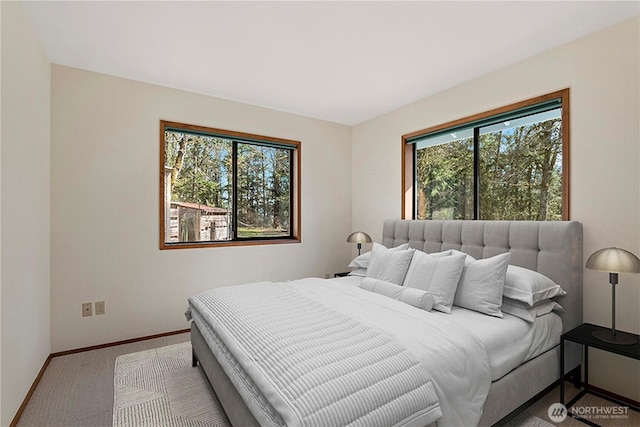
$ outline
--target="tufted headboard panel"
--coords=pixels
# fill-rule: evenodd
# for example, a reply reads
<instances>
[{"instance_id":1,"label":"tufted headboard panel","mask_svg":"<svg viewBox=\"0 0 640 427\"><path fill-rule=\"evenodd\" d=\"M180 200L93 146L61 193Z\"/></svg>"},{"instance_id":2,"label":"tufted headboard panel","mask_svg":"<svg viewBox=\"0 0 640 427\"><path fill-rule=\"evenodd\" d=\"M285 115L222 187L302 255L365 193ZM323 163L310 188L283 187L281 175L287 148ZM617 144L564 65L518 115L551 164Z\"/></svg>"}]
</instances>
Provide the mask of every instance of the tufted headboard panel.
<instances>
[{"instance_id":1,"label":"tufted headboard panel","mask_svg":"<svg viewBox=\"0 0 640 427\"><path fill-rule=\"evenodd\" d=\"M516 265L540 272L560 284L568 295L555 298L566 310L561 314L564 332L582 324L582 276L583 272L582 251L582 224L575 221L550 221L546 222L528 221L414 220L388 220L384 222L382 244L390 248L408 242L411 247L430 253L450 249L456 249L466 253L477 259L486 258L505 252L511 252L510 264Z\"/></svg>"}]
</instances>

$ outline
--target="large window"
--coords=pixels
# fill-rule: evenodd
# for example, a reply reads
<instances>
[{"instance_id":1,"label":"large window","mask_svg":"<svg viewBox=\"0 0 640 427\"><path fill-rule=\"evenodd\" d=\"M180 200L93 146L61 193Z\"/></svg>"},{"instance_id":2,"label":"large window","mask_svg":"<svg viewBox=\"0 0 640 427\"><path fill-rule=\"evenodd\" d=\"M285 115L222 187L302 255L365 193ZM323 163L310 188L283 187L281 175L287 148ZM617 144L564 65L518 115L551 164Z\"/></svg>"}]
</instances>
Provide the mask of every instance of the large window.
<instances>
[{"instance_id":1,"label":"large window","mask_svg":"<svg viewBox=\"0 0 640 427\"><path fill-rule=\"evenodd\" d=\"M403 136L403 218L428 219L540 220L560 220L569 218L568 170L569 126L569 89L561 91Z\"/></svg>"},{"instance_id":2,"label":"large window","mask_svg":"<svg viewBox=\"0 0 640 427\"><path fill-rule=\"evenodd\" d=\"M169 122L161 121L160 212L160 249L168 249L226 245L300 242L300 142Z\"/></svg>"}]
</instances>

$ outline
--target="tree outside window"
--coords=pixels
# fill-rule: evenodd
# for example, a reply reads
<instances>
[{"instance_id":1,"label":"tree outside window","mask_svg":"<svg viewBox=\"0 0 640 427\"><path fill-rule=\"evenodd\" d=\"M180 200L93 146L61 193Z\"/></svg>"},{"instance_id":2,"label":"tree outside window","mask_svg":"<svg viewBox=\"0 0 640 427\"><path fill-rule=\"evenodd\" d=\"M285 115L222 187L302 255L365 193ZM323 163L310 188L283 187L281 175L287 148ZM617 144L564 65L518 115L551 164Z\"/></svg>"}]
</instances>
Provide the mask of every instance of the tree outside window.
<instances>
[{"instance_id":1,"label":"tree outside window","mask_svg":"<svg viewBox=\"0 0 640 427\"><path fill-rule=\"evenodd\" d=\"M298 169L300 149L299 142L162 121L161 126L161 249L209 246L219 244L234 244L277 243L299 241L299 176Z\"/></svg>"},{"instance_id":2,"label":"tree outside window","mask_svg":"<svg viewBox=\"0 0 640 427\"><path fill-rule=\"evenodd\" d=\"M539 221L568 219L568 118L568 89L538 98L404 136L403 209L404 218L429 219L534 220Z\"/></svg>"}]
</instances>

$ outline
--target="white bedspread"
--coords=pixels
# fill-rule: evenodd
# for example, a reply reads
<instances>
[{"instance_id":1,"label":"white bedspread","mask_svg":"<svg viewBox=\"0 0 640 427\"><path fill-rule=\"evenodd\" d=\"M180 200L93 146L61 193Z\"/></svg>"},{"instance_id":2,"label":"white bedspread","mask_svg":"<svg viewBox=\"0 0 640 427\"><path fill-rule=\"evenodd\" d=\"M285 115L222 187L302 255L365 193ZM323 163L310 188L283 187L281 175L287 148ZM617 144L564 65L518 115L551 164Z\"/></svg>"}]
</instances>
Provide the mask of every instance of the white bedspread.
<instances>
[{"instance_id":1,"label":"white bedspread","mask_svg":"<svg viewBox=\"0 0 640 427\"><path fill-rule=\"evenodd\" d=\"M247 289L273 286L301 296L341 315L370 326L375 330L382 331L385 336L392 336L399 346L408 349L410 354L429 372L439 399L442 415L438 422L438 426L476 425L480 417L483 404L490 386L491 374L488 356L482 344L472 333L460 328L447 317L424 311L387 297L357 288L357 279L327 280L311 278L267 286L263 283L239 286ZM262 379L254 379L269 402L279 411L286 410L286 406ZM249 357L235 355L238 360L252 377L263 368L257 369ZM216 322L213 313L207 313L207 309L197 302L198 298L193 298L190 302L192 307L209 321ZM428 424L434 421L438 412L432 411L429 417L414 418L415 424ZM224 331L218 333L232 352L236 345ZM270 322L269 311L263 313L265 323ZM294 418L289 413L287 422Z\"/></svg>"},{"instance_id":2,"label":"white bedspread","mask_svg":"<svg viewBox=\"0 0 640 427\"><path fill-rule=\"evenodd\" d=\"M492 381L496 381L525 362L537 356L559 344L562 331L562 319L553 312L537 318L532 324L517 317L505 313L504 318L499 318L453 306L451 316L452 321L473 332L483 344L488 354L492 375Z\"/></svg>"}]
</instances>

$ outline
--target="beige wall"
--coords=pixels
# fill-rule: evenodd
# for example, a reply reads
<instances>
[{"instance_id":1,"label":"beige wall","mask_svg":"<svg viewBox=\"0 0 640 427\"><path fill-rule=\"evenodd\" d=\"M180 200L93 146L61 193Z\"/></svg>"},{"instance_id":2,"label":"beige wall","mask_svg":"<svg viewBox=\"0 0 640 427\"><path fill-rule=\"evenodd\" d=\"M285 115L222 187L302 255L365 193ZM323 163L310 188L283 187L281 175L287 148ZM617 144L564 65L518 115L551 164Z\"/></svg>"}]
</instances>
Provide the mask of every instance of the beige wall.
<instances>
[{"instance_id":1,"label":"beige wall","mask_svg":"<svg viewBox=\"0 0 640 427\"><path fill-rule=\"evenodd\" d=\"M352 140L353 160L352 188L353 194L353 228L369 231L379 241L383 219L400 217L401 191L401 135L564 88L570 87L571 123L571 219L581 221L584 227L584 260L597 249L616 245L640 255L640 193L639 26L638 17L621 24L440 93L354 127ZM640 401L640 362L604 353L595 350L590 361L590 379L595 385ZM610 287L606 273L584 270L584 321L609 326L611 322ZM640 334L640 275L622 274L617 291L617 328Z\"/></svg>"},{"instance_id":2,"label":"beige wall","mask_svg":"<svg viewBox=\"0 0 640 427\"><path fill-rule=\"evenodd\" d=\"M345 240L351 229L351 127L105 75L54 65L52 69L51 232L51 338L53 352L187 328L184 314L188 297L207 288L259 280L284 280L343 271L352 249ZM159 171L159 123L160 119L302 141L302 244L159 251L158 177ZM81 303L106 300L106 315L81 318Z\"/></svg>"},{"instance_id":3,"label":"beige wall","mask_svg":"<svg viewBox=\"0 0 640 427\"><path fill-rule=\"evenodd\" d=\"M50 66L19 5L1 1L2 41L2 117L0 163L0 288L1 386L0 425L8 424L49 353L188 327L183 314L188 296L206 288L263 279L277 280L342 271L354 249L343 241L350 231L362 228L379 241L382 221L400 215L400 135L566 87L571 87L572 130L572 218L585 224L585 258L598 248L617 244L640 255L639 45L639 23L635 19L425 99L352 128L209 97L60 66ZM302 141L302 244L289 245L158 251L158 164L160 118ZM591 378L597 385L639 401L640 370L637 362L593 351ZM606 325L610 324L609 289L605 273L585 270L585 321ZM640 275L621 275L618 293L618 327L640 333ZM81 302L105 300L107 315L81 318Z\"/></svg>"},{"instance_id":4,"label":"beige wall","mask_svg":"<svg viewBox=\"0 0 640 427\"><path fill-rule=\"evenodd\" d=\"M50 65L31 26L18 3L1 2L1 54L2 58L1 79L1 153L0 157L1 207L1 271L0 275L1 297L1 411L0 424L8 426L50 352L50 188L49 183L50 135Z\"/></svg>"}]
</instances>

